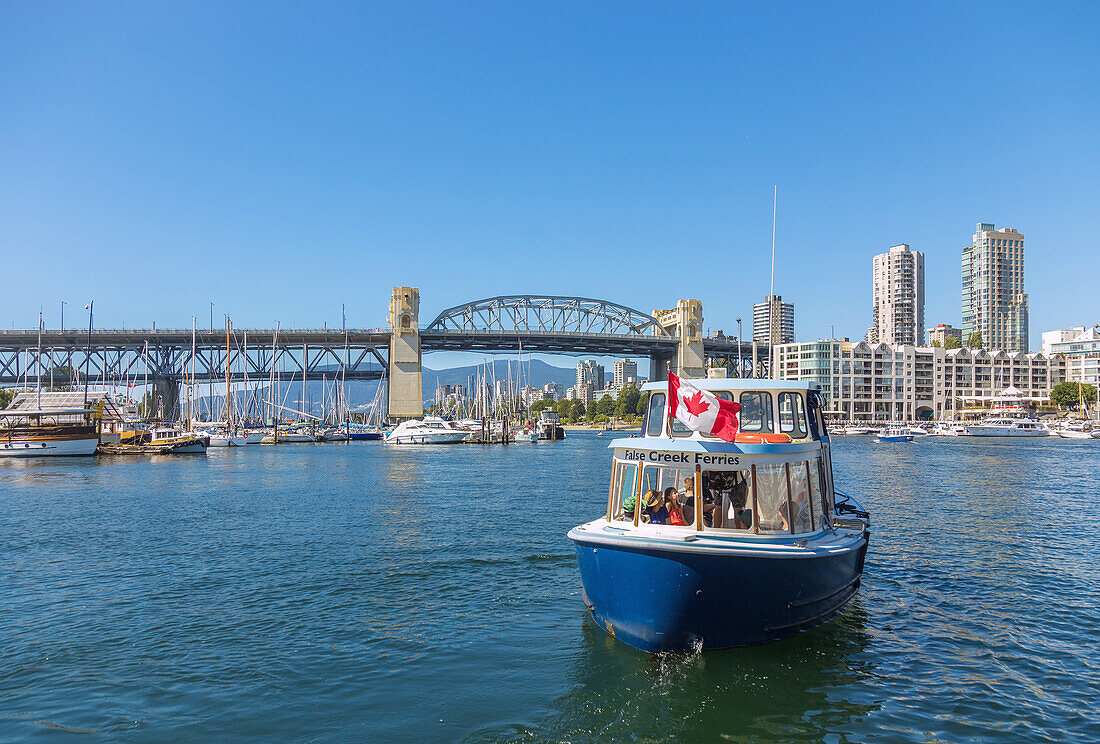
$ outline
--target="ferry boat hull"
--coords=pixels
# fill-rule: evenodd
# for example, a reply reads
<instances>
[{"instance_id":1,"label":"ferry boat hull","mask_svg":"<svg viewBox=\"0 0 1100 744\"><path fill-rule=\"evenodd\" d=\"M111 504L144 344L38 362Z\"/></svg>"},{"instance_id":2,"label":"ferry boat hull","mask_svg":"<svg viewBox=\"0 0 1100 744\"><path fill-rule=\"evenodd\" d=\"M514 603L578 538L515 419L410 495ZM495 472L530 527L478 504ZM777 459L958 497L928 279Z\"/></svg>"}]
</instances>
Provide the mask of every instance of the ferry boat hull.
<instances>
[{"instance_id":1,"label":"ferry boat hull","mask_svg":"<svg viewBox=\"0 0 1100 744\"><path fill-rule=\"evenodd\" d=\"M678 549L637 540L611 538L576 528L568 534L575 544L586 604L598 625L617 639L646 652L677 652L711 650L768 643L823 624L837 615L858 591L869 539L867 530L842 549L780 549L773 556L758 546L731 545L704 551L696 547ZM644 584L630 583L630 577L639 577Z\"/></svg>"}]
</instances>

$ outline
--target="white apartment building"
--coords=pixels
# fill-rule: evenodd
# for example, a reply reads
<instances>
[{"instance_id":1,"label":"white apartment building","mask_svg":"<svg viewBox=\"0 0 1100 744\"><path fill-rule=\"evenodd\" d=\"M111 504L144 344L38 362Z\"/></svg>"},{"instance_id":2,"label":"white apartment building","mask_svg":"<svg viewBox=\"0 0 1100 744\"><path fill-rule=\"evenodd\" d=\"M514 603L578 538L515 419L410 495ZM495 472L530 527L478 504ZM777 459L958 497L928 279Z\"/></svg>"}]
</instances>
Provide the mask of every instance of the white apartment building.
<instances>
[{"instance_id":1,"label":"white apartment building","mask_svg":"<svg viewBox=\"0 0 1100 744\"><path fill-rule=\"evenodd\" d=\"M614 362L614 368L613 387L617 389L622 389L625 385L630 384L637 385L638 381L637 363L629 359L621 359Z\"/></svg>"},{"instance_id":2,"label":"white apartment building","mask_svg":"<svg viewBox=\"0 0 1100 744\"><path fill-rule=\"evenodd\" d=\"M980 331L984 348L1003 349L1009 352L1027 352L1029 347L1028 338L1028 295L1024 293L1024 235L1011 228L994 229L994 224L979 222L971 244L962 250L962 331L964 343L972 332Z\"/></svg>"},{"instance_id":3,"label":"white apartment building","mask_svg":"<svg viewBox=\"0 0 1100 744\"><path fill-rule=\"evenodd\" d=\"M1045 355L1061 355L1065 360L1067 381L1100 384L1100 326L1087 327L1081 326L1073 328L1050 331L1042 333L1043 351Z\"/></svg>"},{"instance_id":4,"label":"white apartment building","mask_svg":"<svg viewBox=\"0 0 1100 744\"><path fill-rule=\"evenodd\" d=\"M912 251L907 243L890 247L889 252L876 255L873 259L873 298L872 323L868 331L867 340L874 343L923 345L925 286L924 276L925 260L923 252Z\"/></svg>"},{"instance_id":5,"label":"white apartment building","mask_svg":"<svg viewBox=\"0 0 1100 744\"><path fill-rule=\"evenodd\" d=\"M892 420L945 419L964 408L989 404L995 396L1010 387L1016 387L1026 396L1040 401L1049 400L1050 390L1066 377L1065 359L1034 353L957 349L852 342L844 339L780 345L776 351L776 378L818 382L829 403L829 408L842 418L857 420Z\"/></svg>"},{"instance_id":6,"label":"white apartment building","mask_svg":"<svg viewBox=\"0 0 1100 744\"><path fill-rule=\"evenodd\" d=\"M953 338L962 343L962 330L947 324L939 324L937 327L928 329L928 343L931 345L938 341L940 346L945 346L948 338Z\"/></svg>"},{"instance_id":7,"label":"white apartment building","mask_svg":"<svg viewBox=\"0 0 1100 744\"><path fill-rule=\"evenodd\" d=\"M795 333L794 303L784 303L780 295L768 295L763 303L753 304L753 335L752 340L773 345L783 343L793 343Z\"/></svg>"}]
</instances>

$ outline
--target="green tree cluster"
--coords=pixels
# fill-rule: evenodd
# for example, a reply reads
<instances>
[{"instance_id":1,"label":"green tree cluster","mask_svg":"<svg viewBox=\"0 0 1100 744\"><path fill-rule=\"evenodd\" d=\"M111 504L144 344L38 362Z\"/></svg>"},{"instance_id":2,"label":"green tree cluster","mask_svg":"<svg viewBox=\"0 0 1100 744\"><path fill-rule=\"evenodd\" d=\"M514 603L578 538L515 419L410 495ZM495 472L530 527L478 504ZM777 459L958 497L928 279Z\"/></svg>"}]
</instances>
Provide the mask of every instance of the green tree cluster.
<instances>
[{"instance_id":1,"label":"green tree cluster","mask_svg":"<svg viewBox=\"0 0 1100 744\"><path fill-rule=\"evenodd\" d=\"M14 397L16 391L7 389L0 389L0 409L6 408Z\"/></svg>"},{"instance_id":2,"label":"green tree cluster","mask_svg":"<svg viewBox=\"0 0 1100 744\"><path fill-rule=\"evenodd\" d=\"M590 421L596 421L598 416L603 416L605 421L615 413L615 400L608 396L602 396L588 407L587 416Z\"/></svg>"},{"instance_id":3,"label":"green tree cluster","mask_svg":"<svg viewBox=\"0 0 1100 744\"><path fill-rule=\"evenodd\" d=\"M531 414L536 417L543 411L549 409L554 409L556 404L555 401L549 399L546 399L535 402L531 407Z\"/></svg>"},{"instance_id":4,"label":"green tree cluster","mask_svg":"<svg viewBox=\"0 0 1100 744\"><path fill-rule=\"evenodd\" d=\"M953 336L946 336L943 346L946 350L962 348L962 344L960 338ZM980 333L979 338L980 340Z\"/></svg>"},{"instance_id":5,"label":"green tree cluster","mask_svg":"<svg viewBox=\"0 0 1100 744\"><path fill-rule=\"evenodd\" d=\"M975 331L970 333L967 339L965 346L970 349L983 349L983 341L981 333L979 331Z\"/></svg>"},{"instance_id":6,"label":"green tree cluster","mask_svg":"<svg viewBox=\"0 0 1100 744\"><path fill-rule=\"evenodd\" d=\"M1094 405L1097 398L1097 388L1093 385L1067 381L1059 384L1051 391L1050 399L1052 404L1061 407L1075 409L1079 408L1082 396L1086 405Z\"/></svg>"},{"instance_id":7,"label":"green tree cluster","mask_svg":"<svg viewBox=\"0 0 1100 744\"><path fill-rule=\"evenodd\" d=\"M636 387L632 384L628 384L621 389L615 402L615 416L622 420L636 415L639 401L641 396Z\"/></svg>"}]
</instances>

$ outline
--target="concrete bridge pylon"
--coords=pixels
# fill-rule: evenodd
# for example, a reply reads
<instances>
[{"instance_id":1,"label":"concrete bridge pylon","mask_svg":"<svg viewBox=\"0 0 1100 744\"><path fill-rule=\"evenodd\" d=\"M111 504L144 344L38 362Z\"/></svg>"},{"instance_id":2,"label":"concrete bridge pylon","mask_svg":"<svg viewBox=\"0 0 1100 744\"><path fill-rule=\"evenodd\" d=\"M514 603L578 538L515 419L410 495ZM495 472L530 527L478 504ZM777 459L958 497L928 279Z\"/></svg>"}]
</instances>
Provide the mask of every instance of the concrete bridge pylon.
<instances>
[{"instance_id":1,"label":"concrete bridge pylon","mask_svg":"<svg viewBox=\"0 0 1100 744\"><path fill-rule=\"evenodd\" d=\"M707 376L703 340L703 313L701 301L693 299L678 300L676 308L654 311L653 316L657 322L679 340L674 364L676 374L682 377L693 378L703 378ZM659 370L660 360L651 360L651 380L657 381L665 377L667 370Z\"/></svg>"},{"instance_id":2,"label":"concrete bridge pylon","mask_svg":"<svg viewBox=\"0 0 1100 744\"><path fill-rule=\"evenodd\" d=\"M389 321L391 334L388 372L388 413L391 418L401 420L417 418L423 415L422 374L422 358L419 325L419 289L410 287L394 287L389 306Z\"/></svg>"}]
</instances>

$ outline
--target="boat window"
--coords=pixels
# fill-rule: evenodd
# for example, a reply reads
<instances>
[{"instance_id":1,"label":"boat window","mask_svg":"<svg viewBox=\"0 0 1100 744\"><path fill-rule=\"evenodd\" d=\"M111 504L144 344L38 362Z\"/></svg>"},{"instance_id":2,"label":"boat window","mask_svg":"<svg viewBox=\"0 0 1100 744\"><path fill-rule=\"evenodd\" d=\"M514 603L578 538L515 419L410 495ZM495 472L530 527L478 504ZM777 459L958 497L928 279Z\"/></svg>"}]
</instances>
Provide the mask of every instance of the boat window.
<instances>
[{"instance_id":1,"label":"boat window","mask_svg":"<svg viewBox=\"0 0 1100 744\"><path fill-rule=\"evenodd\" d=\"M779 394L778 400L779 404L780 432L787 433L794 439L802 439L806 437L805 413L801 394L793 392L785 392Z\"/></svg>"},{"instance_id":2,"label":"boat window","mask_svg":"<svg viewBox=\"0 0 1100 744\"><path fill-rule=\"evenodd\" d=\"M758 528L760 532L778 532L787 533L791 530L788 518L786 469L783 464L756 465L754 476L750 481L750 498L756 506ZM754 480L756 489L751 488Z\"/></svg>"},{"instance_id":3,"label":"boat window","mask_svg":"<svg viewBox=\"0 0 1100 744\"><path fill-rule=\"evenodd\" d=\"M741 408L740 413L740 430L747 432L771 433L773 429L772 424L772 404L770 392L743 392L740 397Z\"/></svg>"},{"instance_id":4,"label":"boat window","mask_svg":"<svg viewBox=\"0 0 1100 744\"><path fill-rule=\"evenodd\" d=\"M828 525L830 515L823 469L817 457L808 461L807 466L809 473L808 477L811 493L811 501L813 508L816 526L822 528Z\"/></svg>"},{"instance_id":5,"label":"boat window","mask_svg":"<svg viewBox=\"0 0 1100 744\"><path fill-rule=\"evenodd\" d=\"M704 525L710 527L742 530L751 529L753 525L753 514L749 500L749 482L752 474L747 470L733 471L703 471L702 480L704 511Z\"/></svg>"},{"instance_id":6,"label":"boat window","mask_svg":"<svg viewBox=\"0 0 1100 744\"><path fill-rule=\"evenodd\" d=\"M635 492L637 469L637 464L620 463L613 474L611 504L611 512L614 520L633 521L633 512L625 515L622 504Z\"/></svg>"},{"instance_id":7,"label":"boat window","mask_svg":"<svg viewBox=\"0 0 1100 744\"><path fill-rule=\"evenodd\" d=\"M645 435L651 437L658 437L662 434L665 416L665 403L666 397L664 393L655 392L650 394L646 416Z\"/></svg>"},{"instance_id":8,"label":"boat window","mask_svg":"<svg viewBox=\"0 0 1100 744\"><path fill-rule=\"evenodd\" d=\"M664 508L664 491L671 487L679 494L686 490L686 479L694 476L694 470L651 466L645 466L642 472L641 492L644 500L644 496L653 490L652 503L647 505L643 499L643 507L639 522L656 523L672 523L667 508ZM689 504L687 509L681 509L681 514L686 518L693 514ZM689 525L691 520L686 520Z\"/></svg>"},{"instance_id":9,"label":"boat window","mask_svg":"<svg viewBox=\"0 0 1100 744\"><path fill-rule=\"evenodd\" d=\"M814 527L812 511L813 507L810 499L809 484L805 462L796 462L788 465L790 477L790 514L794 515L791 521L793 533L801 533L813 531Z\"/></svg>"}]
</instances>

